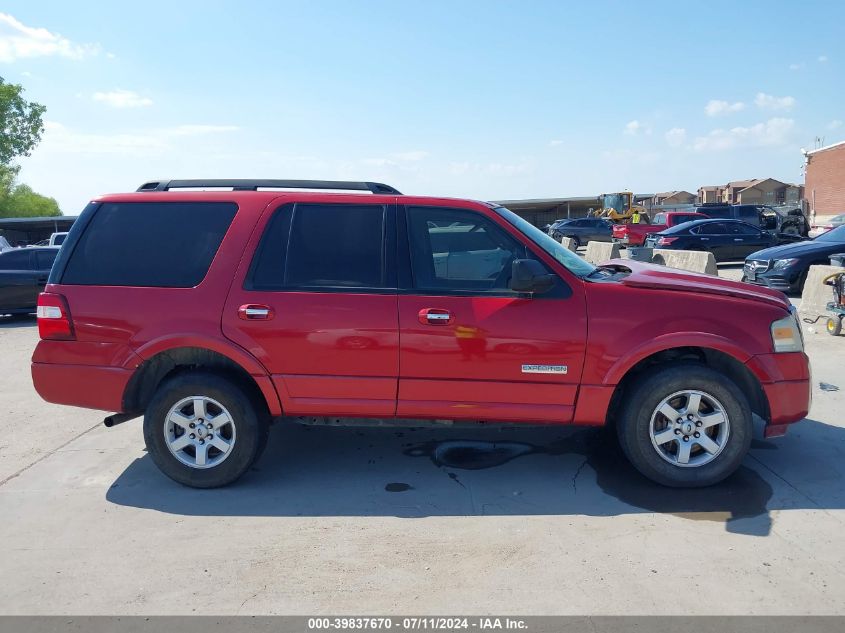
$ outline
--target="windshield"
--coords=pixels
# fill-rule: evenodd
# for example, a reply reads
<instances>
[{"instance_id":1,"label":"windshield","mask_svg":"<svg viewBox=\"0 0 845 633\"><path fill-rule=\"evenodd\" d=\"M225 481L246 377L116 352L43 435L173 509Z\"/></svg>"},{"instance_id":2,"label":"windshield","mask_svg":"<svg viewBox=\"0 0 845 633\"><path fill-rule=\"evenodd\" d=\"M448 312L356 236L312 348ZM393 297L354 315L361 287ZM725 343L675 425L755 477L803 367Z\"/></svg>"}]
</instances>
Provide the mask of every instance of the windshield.
<instances>
[{"instance_id":1,"label":"windshield","mask_svg":"<svg viewBox=\"0 0 845 633\"><path fill-rule=\"evenodd\" d=\"M494 210L538 246L571 272L580 277L584 277L595 271L596 267L587 262L542 231L505 207L498 207Z\"/></svg>"},{"instance_id":2,"label":"windshield","mask_svg":"<svg viewBox=\"0 0 845 633\"><path fill-rule=\"evenodd\" d=\"M606 210L612 208L619 213L627 212L626 197L620 194L605 194L603 200L603 209Z\"/></svg>"},{"instance_id":3,"label":"windshield","mask_svg":"<svg viewBox=\"0 0 845 633\"><path fill-rule=\"evenodd\" d=\"M815 241L822 242L845 243L845 225L842 225L827 232L815 238Z\"/></svg>"}]
</instances>

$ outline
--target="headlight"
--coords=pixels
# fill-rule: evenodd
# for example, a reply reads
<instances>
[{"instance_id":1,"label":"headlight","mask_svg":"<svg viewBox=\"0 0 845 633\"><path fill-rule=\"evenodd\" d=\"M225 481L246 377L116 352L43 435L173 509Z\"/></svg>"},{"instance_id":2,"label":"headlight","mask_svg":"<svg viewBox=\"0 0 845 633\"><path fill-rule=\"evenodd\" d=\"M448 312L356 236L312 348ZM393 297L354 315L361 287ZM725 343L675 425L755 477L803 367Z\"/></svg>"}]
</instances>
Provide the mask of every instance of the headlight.
<instances>
[{"instance_id":1,"label":"headlight","mask_svg":"<svg viewBox=\"0 0 845 633\"><path fill-rule=\"evenodd\" d=\"M798 261L798 258L792 258L788 259L780 259L775 261L773 265L773 270L782 269L788 267L792 265Z\"/></svg>"},{"instance_id":2,"label":"headlight","mask_svg":"<svg viewBox=\"0 0 845 633\"><path fill-rule=\"evenodd\" d=\"M775 353L786 352L800 352L804 350L802 333L797 319L793 311L789 316L771 323L771 335Z\"/></svg>"}]
</instances>

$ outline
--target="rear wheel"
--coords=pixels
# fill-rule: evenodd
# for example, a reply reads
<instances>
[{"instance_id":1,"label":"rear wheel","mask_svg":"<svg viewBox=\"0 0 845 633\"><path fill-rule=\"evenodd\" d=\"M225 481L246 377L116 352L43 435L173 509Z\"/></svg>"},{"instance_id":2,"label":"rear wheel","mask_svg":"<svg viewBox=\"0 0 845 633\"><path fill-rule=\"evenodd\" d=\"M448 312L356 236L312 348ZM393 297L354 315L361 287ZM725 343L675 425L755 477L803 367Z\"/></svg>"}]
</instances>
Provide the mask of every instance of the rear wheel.
<instances>
[{"instance_id":1,"label":"rear wheel","mask_svg":"<svg viewBox=\"0 0 845 633\"><path fill-rule=\"evenodd\" d=\"M268 415L241 386L217 374L197 371L178 375L168 380L158 388L147 408L144 420L144 435L146 446L153 460L162 472L179 483L196 488L211 488L223 486L233 482L246 472L260 455L266 443L269 425Z\"/></svg>"},{"instance_id":2,"label":"rear wheel","mask_svg":"<svg viewBox=\"0 0 845 633\"><path fill-rule=\"evenodd\" d=\"M578 236L571 236L570 238L572 241L575 247L578 248L581 246L581 242Z\"/></svg>"},{"instance_id":3,"label":"rear wheel","mask_svg":"<svg viewBox=\"0 0 845 633\"><path fill-rule=\"evenodd\" d=\"M749 448L752 436L752 420L750 407L741 390L727 377L704 366L690 363L665 367L638 381L629 391L622 405L617 427L617 433L623 451L634 466L647 477L663 485L674 487L701 487L714 484L729 476L738 468Z\"/></svg>"},{"instance_id":4,"label":"rear wheel","mask_svg":"<svg viewBox=\"0 0 845 633\"><path fill-rule=\"evenodd\" d=\"M826 329L829 334L833 336L837 336L841 334L843 325L841 317L829 317L826 325Z\"/></svg>"}]
</instances>

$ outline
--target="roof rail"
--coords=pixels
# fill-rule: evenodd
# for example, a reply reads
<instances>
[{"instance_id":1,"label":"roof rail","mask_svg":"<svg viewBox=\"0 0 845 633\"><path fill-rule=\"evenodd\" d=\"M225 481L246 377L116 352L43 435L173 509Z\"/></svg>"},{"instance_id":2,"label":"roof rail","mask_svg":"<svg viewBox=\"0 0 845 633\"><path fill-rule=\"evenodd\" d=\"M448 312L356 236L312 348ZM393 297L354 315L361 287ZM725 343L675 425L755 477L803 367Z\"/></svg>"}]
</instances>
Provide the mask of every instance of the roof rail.
<instances>
[{"instance_id":1,"label":"roof rail","mask_svg":"<svg viewBox=\"0 0 845 633\"><path fill-rule=\"evenodd\" d=\"M231 188L235 191L256 191L260 188L293 189L312 189L362 191L369 191L374 194L391 194L402 195L399 191L389 185L373 182L310 180L284 180L266 179L262 180L246 179L190 179L186 180L165 180L145 182L136 191L141 192L158 192L181 188Z\"/></svg>"}]
</instances>

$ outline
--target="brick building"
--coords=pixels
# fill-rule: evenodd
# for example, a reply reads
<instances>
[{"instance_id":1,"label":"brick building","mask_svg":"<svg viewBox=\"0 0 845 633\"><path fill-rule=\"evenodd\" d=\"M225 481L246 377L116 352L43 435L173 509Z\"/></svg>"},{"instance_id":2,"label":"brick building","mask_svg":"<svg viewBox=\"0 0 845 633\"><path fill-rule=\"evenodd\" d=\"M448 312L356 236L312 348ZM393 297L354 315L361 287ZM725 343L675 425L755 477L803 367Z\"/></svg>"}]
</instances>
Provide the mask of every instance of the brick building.
<instances>
[{"instance_id":1,"label":"brick building","mask_svg":"<svg viewBox=\"0 0 845 633\"><path fill-rule=\"evenodd\" d=\"M805 194L811 214L818 216L830 216L845 213L845 141L829 146L806 152Z\"/></svg>"}]
</instances>

